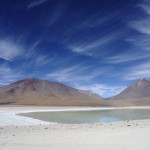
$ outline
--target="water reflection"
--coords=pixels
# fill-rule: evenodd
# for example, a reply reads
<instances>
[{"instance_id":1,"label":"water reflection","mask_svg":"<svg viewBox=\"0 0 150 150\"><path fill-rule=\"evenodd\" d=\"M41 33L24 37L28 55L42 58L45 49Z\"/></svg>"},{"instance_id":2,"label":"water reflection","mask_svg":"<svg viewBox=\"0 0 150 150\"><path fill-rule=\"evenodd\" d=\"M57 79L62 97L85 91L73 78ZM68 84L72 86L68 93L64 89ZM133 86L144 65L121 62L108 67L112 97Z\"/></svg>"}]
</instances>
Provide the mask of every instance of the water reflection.
<instances>
[{"instance_id":1,"label":"water reflection","mask_svg":"<svg viewBox=\"0 0 150 150\"><path fill-rule=\"evenodd\" d=\"M33 118L38 119L45 121L51 122L62 123L70 123L68 124L76 123L80 124L81 123L92 123L109 122L127 120L133 120L146 119L150 119L150 109L123 109L119 110L119 109L117 110L107 110L83 111L69 111L51 112L35 112L31 113L19 114L20 115Z\"/></svg>"}]
</instances>

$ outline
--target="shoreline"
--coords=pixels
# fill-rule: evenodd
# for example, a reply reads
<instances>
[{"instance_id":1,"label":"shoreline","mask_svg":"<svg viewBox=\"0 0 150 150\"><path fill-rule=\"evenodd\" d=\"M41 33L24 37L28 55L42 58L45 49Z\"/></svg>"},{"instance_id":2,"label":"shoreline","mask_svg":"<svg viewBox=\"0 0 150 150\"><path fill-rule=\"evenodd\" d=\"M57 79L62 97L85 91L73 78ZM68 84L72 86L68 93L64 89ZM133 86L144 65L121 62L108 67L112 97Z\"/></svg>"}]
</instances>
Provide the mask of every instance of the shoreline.
<instances>
[{"instance_id":1,"label":"shoreline","mask_svg":"<svg viewBox=\"0 0 150 150\"><path fill-rule=\"evenodd\" d=\"M36 107L36 108L32 106L28 107L16 106L18 107L0 107L0 144L1 150L27 150L25 149L32 150L76 150L100 150L98 149L105 150L150 150L150 141L149 143L150 135L150 119L141 120L119 121L107 123L79 124L57 124L45 122L30 118L17 116L16 113L21 112L34 112L39 110L43 111L52 110L50 111L59 110L67 111L70 110L87 110L87 108L83 108L73 107L69 108L59 107ZM149 109L150 107L137 107L133 109ZM93 108L98 109L104 110L109 108ZM131 108L124 108L129 110Z\"/></svg>"},{"instance_id":2,"label":"shoreline","mask_svg":"<svg viewBox=\"0 0 150 150\"><path fill-rule=\"evenodd\" d=\"M25 126L32 125L45 125L56 124L60 124L58 123L48 122L37 119L32 118L18 115L16 114L22 113L39 112L49 112L66 111L88 111L99 110L103 110L124 109L150 109L150 107L141 106L135 107L58 107L40 106L13 106L9 107L3 106L1 107L0 108L0 127L3 126L9 126L13 125L20 126L27 125Z\"/></svg>"}]
</instances>

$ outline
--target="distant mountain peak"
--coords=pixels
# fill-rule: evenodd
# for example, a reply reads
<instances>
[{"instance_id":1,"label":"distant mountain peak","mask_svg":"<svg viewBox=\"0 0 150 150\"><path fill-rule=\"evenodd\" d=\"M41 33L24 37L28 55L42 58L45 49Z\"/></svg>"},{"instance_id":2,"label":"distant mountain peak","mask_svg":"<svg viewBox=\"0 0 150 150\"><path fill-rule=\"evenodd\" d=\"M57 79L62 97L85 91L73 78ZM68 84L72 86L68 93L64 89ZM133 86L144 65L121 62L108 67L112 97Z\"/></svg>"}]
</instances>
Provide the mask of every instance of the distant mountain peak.
<instances>
[{"instance_id":1,"label":"distant mountain peak","mask_svg":"<svg viewBox=\"0 0 150 150\"><path fill-rule=\"evenodd\" d=\"M143 78L141 79L140 79L134 82L134 83L129 86L130 87L131 86L132 87L136 87L134 88L138 87L142 87L150 83L150 79L148 78Z\"/></svg>"},{"instance_id":2,"label":"distant mountain peak","mask_svg":"<svg viewBox=\"0 0 150 150\"><path fill-rule=\"evenodd\" d=\"M119 94L111 98L116 99L124 99L128 98L131 99L135 99L147 97L150 97L150 79L148 78L144 78L140 79L136 81L132 84L129 86L123 91Z\"/></svg>"},{"instance_id":3,"label":"distant mountain peak","mask_svg":"<svg viewBox=\"0 0 150 150\"><path fill-rule=\"evenodd\" d=\"M133 83L141 82L150 81L150 78L142 78L137 80Z\"/></svg>"},{"instance_id":4,"label":"distant mountain peak","mask_svg":"<svg viewBox=\"0 0 150 150\"><path fill-rule=\"evenodd\" d=\"M142 78L141 81L150 81L150 78Z\"/></svg>"},{"instance_id":5,"label":"distant mountain peak","mask_svg":"<svg viewBox=\"0 0 150 150\"><path fill-rule=\"evenodd\" d=\"M30 78L23 79L22 81L29 81L30 82L31 81L31 82L34 82L34 81L42 81L42 80L38 79L38 78L30 77ZM44 81L44 80L43 81Z\"/></svg>"},{"instance_id":6,"label":"distant mountain peak","mask_svg":"<svg viewBox=\"0 0 150 150\"><path fill-rule=\"evenodd\" d=\"M30 77L28 78L24 79L26 80L40 80L38 78Z\"/></svg>"}]
</instances>

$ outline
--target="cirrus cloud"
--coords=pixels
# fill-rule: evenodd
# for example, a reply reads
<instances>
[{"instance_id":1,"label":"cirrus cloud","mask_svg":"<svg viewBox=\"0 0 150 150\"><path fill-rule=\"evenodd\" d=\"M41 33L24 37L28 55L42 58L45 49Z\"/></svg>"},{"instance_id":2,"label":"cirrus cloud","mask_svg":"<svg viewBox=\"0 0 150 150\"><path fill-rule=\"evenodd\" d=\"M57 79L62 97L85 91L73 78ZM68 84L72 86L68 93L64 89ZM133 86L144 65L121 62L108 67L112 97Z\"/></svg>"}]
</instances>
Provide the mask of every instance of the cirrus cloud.
<instances>
[{"instance_id":1,"label":"cirrus cloud","mask_svg":"<svg viewBox=\"0 0 150 150\"><path fill-rule=\"evenodd\" d=\"M42 4L48 0L37 0L32 2L28 5L28 9L35 7Z\"/></svg>"},{"instance_id":2,"label":"cirrus cloud","mask_svg":"<svg viewBox=\"0 0 150 150\"><path fill-rule=\"evenodd\" d=\"M101 96L107 98L105 97L110 97L118 94L126 88L126 86L113 86L102 84L93 84L91 85L85 85L83 86L77 85L76 88L80 88L79 89L91 91L91 92L99 94Z\"/></svg>"},{"instance_id":3,"label":"cirrus cloud","mask_svg":"<svg viewBox=\"0 0 150 150\"><path fill-rule=\"evenodd\" d=\"M23 50L22 50L21 46L20 46L16 43L10 40L4 39L2 40L0 40L0 58L4 59L5 60L11 61L16 57L22 54Z\"/></svg>"}]
</instances>

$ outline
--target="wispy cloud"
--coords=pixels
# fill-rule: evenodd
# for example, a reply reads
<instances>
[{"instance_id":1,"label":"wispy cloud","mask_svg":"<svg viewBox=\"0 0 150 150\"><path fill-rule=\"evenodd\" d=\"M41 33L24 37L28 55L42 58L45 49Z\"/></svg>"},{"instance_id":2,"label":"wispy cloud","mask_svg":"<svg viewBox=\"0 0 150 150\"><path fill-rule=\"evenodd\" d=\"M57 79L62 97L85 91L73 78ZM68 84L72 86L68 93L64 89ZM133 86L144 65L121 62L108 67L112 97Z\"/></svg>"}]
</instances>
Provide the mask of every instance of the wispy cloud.
<instances>
[{"instance_id":1,"label":"wispy cloud","mask_svg":"<svg viewBox=\"0 0 150 150\"><path fill-rule=\"evenodd\" d=\"M95 78L100 77L100 76L105 74L108 71L100 69L99 70L89 71L91 68L91 66L86 66L86 67L81 64L82 65L77 65L60 70L54 72L47 75L47 79L52 79L59 82L67 83L72 86L79 89L86 90L96 93L104 97L107 97L118 94L118 93L126 87L123 86L109 86L101 84L91 84Z\"/></svg>"},{"instance_id":2,"label":"wispy cloud","mask_svg":"<svg viewBox=\"0 0 150 150\"><path fill-rule=\"evenodd\" d=\"M5 64L1 65L0 66L0 75L4 76L8 74L12 73L12 69Z\"/></svg>"},{"instance_id":3,"label":"wispy cloud","mask_svg":"<svg viewBox=\"0 0 150 150\"><path fill-rule=\"evenodd\" d=\"M53 12L49 17L48 26L55 24L57 21L61 20L63 15L64 15L65 12L68 7L69 3L67 2L66 4L66 2L62 0L62 2L61 0L59 4L58 4Z\"/></svg>"},{"instance_id":4,"label":"wispy cloud","mask_svg":"<svg viewBox=\"0 0 150 150\"><path fill-rule=\"evenodd\" d=\"M89 85L85 86L87 85L82 86L78 85L75 87L77 88L93 92L94 93L96 93L105 98L108 97L113 96L118 94L126 88L126 86L113 86L102 84L90 84L92 85Z\"/></svg>"},{"instance_id":5,"label":"wispy cloud","mask_svg":"<svg viewBox=\"0 0 150 150\"><path fill-rule=\"evenodd\" d=\"M58 70L48 74L47 77L54 80L61 82L69 82L74 83L82 81L82 82L86 81L88 82L98 76L104 73L105 73L106 70L97 70L91 71L89 74L89 68L90 70L91 66L83 66L81 63L80 65L76 65L66 68Z\"/></svg>"},{"instance_id":6,"label":"wispy cloud","mask_svg":"<svg viewBox=\"0 0 150 150\"><path fill-rule=\"evenodd\" d=\"M45 65L55 59L53 58L55 57L50 57L46 54L41 54L39 51L39 47L37 47L41 44L39 43L42 43L42 38L39 38L39 39L32 43L26 51L26 53L24 53L24 58L27 59L28 62L26 62L30 65L34 65L33 64L37 66L40 66ZM29 60L31 61L28 61Z\"/></svg>"},{"instance_id":7,"label":"wispy cloud","mask_svg":"<svg viewBox=\"0 0 150 150\"><path fill-rule=\"evenodd\" d=\"M42 4L47 1L49 0L35 0L33 1L28 5L28 9L38 6Z\"/></svg>"},{"instance_id":8,"label":"wispy cloud","mask_svg":"<svg viewBox=\"0 0 150 150\"><path fill-rule=\"evenodd\" d=\"M22 74L18 71L16 71L8 66L7 64L4 64L0 65L0 85L5 85L9 83L13 82L22 77Z\"/></svg>"},{"instance_id":9,"label":"wispy cloud","mask_svg":"<svg viewBox=\"0 0 150 150\"><path fill-rule=\"evenodd\" d=\"M130 38L131 39L127 41L129 42L135 46L135 47L140 49L141 50L148 50L149 52L150 48L149 49L150 43L149 45L150 41L150 1L146 0L144 0L137 6L144 10L146 14L142 14L144 15L141 17L139 17L129 22L129 27L135 30L140 34L135 36L134 36Z\"/></svg>"},{"instance_id":10,"label":"wispy cloud","mask_svg":"<svg viewBox=\"0 0 150 150\"><path fill-rule=\"evenodd\" d=\"M69 27L65 33L67 37L67 39L70 39L71 38L78 33L80 33L82 31L92 31L94 29L98 27L102 27L103 25L108 24L108 22L118 15L118 13L114 12L104 17L101 17L101 15L98 11L98 13L92 14L90 16L82 18L84 19L75 24L70 28ZM103 34L108 31L105 30L100 33ZM111 30L110 28L107 30ZM82 12L80 15L81 17Z\"/></svg>"},{"instance_id":11,"label":"wispy cloud","mask_svg":"<svg viewBox=\"0 0 150 150\"><path fill-rule=\"evenodd\" d=\"M134 80L147 77L149 78L150 76L150 62L148 61L143 63L142 63L138 65L134 66L130 68L125 72L124 71L124 75L122 75L123 79L128 80Z\"/></svg>"},{"instance_id":12,"label":"wispy cloud","mask_svg":"<svg viewBox=\"0 0 150 150\"><path fill-rule=\"evenodd\" d=\"M4 39L0 40L0 58L11 61L16 57L21 55L23 52L23 50L21 46L9 39Z\"/></svg>"},{"instance_id":13,"label":"wispy cloud","mask_svg":"<svg viewBox=\"0 0 150 150\"><path fill-rule=\"evenodd\" d=\"M150 25L149 27L150 23L150 18L148 17L149 18L141 19L136 21L132 21L130 24L130 28L131 27L140 32L140 33L149 34L150 34Z\"/></svg>"},{"instance_id":14,"label":"wispy cloud","mask_svg":"<svg viewBox=\"0 0 150 150\"><path fill-rule=\"evenodd\" d=\"M48 64L49 63L53 63L57 60L54 59L57 59L53 56L50 57L49 55L45 54L41 54L35 51L32 51L32 52L26 55L25 58L25 66L29 65L27 66L33 66L40 67Z\"/></svg>"},{"instance_id":15,"label":"wispy cloud","mask_svg":"<svg viewBox=\"0 0 150 150\"><path fill-rule=\"evenodd\" d=\"M90 40L86 40L74 41L67 44L69 49L74 52L79 53L90 56L95 57L93 56L97 56L97 54L101 54L103 53L102 50L103 47L107 46L112 43L115 39L115 34L114 36L108 35L110 36L98 37L96 39L96 37L91 40L90 38Z\"/></svg>"},{"instance_id":16,"label":"wispy cloud","mask_svg":"<svg viewBox=\"0 0 150 150\"><path fill-rule=\"evenodd\" d=\"M80 53L90 54L92 51L98 48L100 48L100 47L110 43L113 39L112 37L108 37L104 38L100 38L96 40L86 43L87 42L71 45L69 47L70 49L75 52Z\"/></svg>"},{"instance_id":17,"label":"wispy cloud","mask_svg":"<svg viewBox=\"0 0 150 150\"><path fill-rule=\"evenodd\" d=\"M40 55L36 57L36 64L39 66L47 64L49 62L50 62L51 59L47 57L49 56L46 55Z\"/></svg>"},{"instance_id":18,"label":"wispy cloud","mask_svg":"<svg viewBox=\"0 0 150 150\"><path fill-rule=\"evenodd\" d=\"M150 1L148 0L143 0L141 4L137 5L140 7L148 14L150 14Z\"/></svg>"},{"instance_id":19,"label":"wispy cloud","mask_svg":"<svg viewBox=\"0 0 150 150\"><path fill-rule=\"evenodd\" d=\"M25 38L24 38L20 40L14 41L14 40L10 38L5 38L7 39L1 39L0 42L0 58L4 59L8 61L13 61L15 58L19 57L20 60L27 60L30 65L36 64L37 66L41 66L46 64L52 60L47 54L43 54L39 52L39 47L38 47L42 41L42 38L37 39L36 41L31 44L30 45L26 44L28 46L24 46L26 45L21 43L23 43L22 41L24 40L25 42Z\"/></svg>"},{"instance_id":20,"label":"wispy cloud","mask_svg":"<svg viewBox=\"0 0 150 150\"><path fill-rule=\"evenodd\" d=\"M145 55L146 55L146 51L150 51L150 35L145 34L141 34L143 35L137 36L131 39L127 39L127 42L132 43L133 46L134 44L134 47L137 47L135 48L142 52L145 51Z\"/></svg>"},{"instance_id":21,"label":"wispy cloud","mask_svg":"<svg viewBox=\"0 0 150 150\"><path fill-rule=\"evenodd\" d=\"M122 63L134 61L138 60L142 60L149 59L150 57L150 53L145 53L137 51L136 53L134 52L123 53L113 56L104 58L104 62L109 63L115 64L116 63Z\"/></svg>"},{"instance_id":22,"label":"wispy cloud","mask_svg":"<svg viewBox=\"0 0 150 150\"><path fill-rule=\"evenodd\" d=\"M63 43L72 51L76 53L77 53L90 56L97 56L97 54L102 54L102 50L104 49L114 42L122 36L124 31L119 29L117 22L114 26L114 24L106 29L104 31L103 29L106 25L110 23L118 14L118 12L117 11L110 14L109 14L105 17L104 18L100 12L99 12L92 14L87 17L85 17L75 24L69 28L65 32L65 38L62 40L64 41ZM81 17L83 17L82 14L84 11L81 13ZM82 32L83 34L83 35L81 34Z\"/></svg>"}]
</instances>

